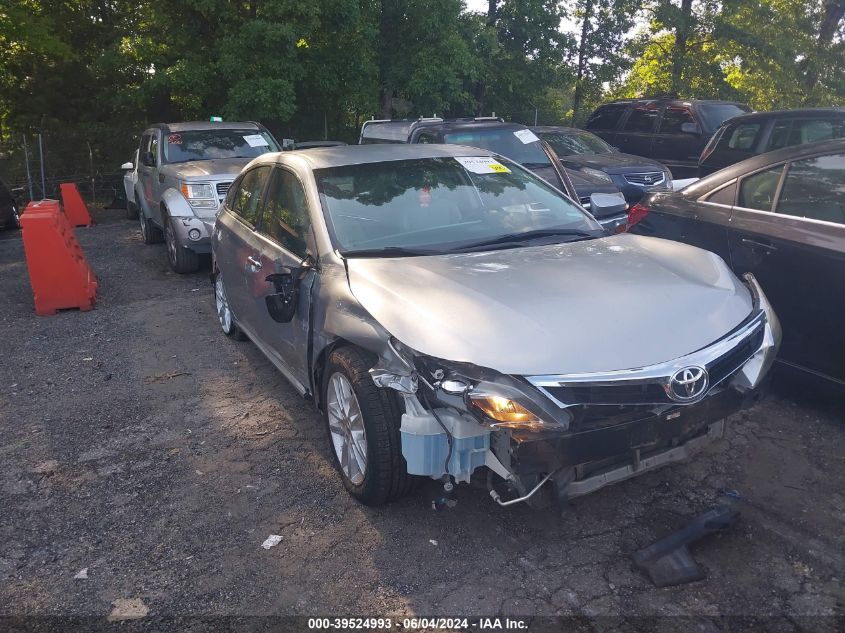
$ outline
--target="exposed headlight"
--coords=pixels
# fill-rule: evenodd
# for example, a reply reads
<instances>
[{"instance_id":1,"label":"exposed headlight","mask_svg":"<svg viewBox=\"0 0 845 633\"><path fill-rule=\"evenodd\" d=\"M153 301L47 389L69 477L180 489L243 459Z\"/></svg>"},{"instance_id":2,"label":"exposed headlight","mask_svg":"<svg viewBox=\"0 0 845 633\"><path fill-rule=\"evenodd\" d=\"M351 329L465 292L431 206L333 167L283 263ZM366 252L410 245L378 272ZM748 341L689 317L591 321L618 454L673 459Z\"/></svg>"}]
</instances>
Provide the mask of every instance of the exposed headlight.
<instances>
[{"instance_id":1,"label":"exposed headlight","mask_svg":"<svg viewBox=\"0 0 845 633\"><path fill-rule=\"evenodd\" d=\"M580 170L584 173L608 182L612 182L612 178L606 173L600 170L589 168L583 168Z\"/></svg>"},{"instance_id":2,"label":"exposed headlight","mask_svg":"<svg viewBox=\"0 0 845 633\"><path fill-rule=\"evenodd\" d=\"M181 190L184 196L189 199L216 199L214 189L210 183L191 183L183 182L181 185Z\"/></svg>"},{"instance_id":3,"label":"exposed headlight","mask_svg":"<svg viewBox=\"0 0 845 633\"><path fill-rule=\"evenodd\" d=\"M502 396L473 393L469 395L469 401L473 407L477 408L483 415L492 420L491 426L512 426L516 427L539 424L543 424L542 420L517 402Z\"/></svg>"}]
</instances>

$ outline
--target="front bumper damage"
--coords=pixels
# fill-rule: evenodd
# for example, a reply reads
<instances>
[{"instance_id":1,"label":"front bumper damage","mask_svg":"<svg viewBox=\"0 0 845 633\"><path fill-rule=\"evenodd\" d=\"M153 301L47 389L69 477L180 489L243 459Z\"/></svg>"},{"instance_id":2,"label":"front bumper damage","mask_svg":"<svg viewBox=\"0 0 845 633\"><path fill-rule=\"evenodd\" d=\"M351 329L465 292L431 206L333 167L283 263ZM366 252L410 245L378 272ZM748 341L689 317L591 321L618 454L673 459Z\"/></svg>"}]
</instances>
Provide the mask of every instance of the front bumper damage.
<instances>
[{"instance_id":1,"label":"front bumper damage","mask_svg":"<svg viewBox=\"0 0 845 633\"><path fill-rule=\"evenodd\" d=\"M211 252L211 237L213 230L215 219L214 217L179 216L174 218L173 226L175 231L177 244L184 248L187 248L199 254L206 254Z\"/></svg>"},{"instance_id":2,"label":"front bumper damage","mask_svg":"<svg viewBox=\"0 0 845 633\"><path fill-rule=\"evenodd\" d=\"M494 500L501 505L535 500L535 494L546 487L560 500L577 497L688 457L724 435L727 417L755 403L779 348L781 335L779 321L754 277L748 274L745 279L754 300L754 311L739 327L703 350L659 366L588 375L509 377L476 367L474 371L440 360L419 357L393 339L371 374L377 385L400 392L405 406L401 427L402 449L409 473L452 482L469 482L475 471L486 466L488 487ZM489 390L491 385L551 424L501 425L478 414L468 403L474 390ZM705 369L706 388L686 401L673 392L672 381L689 375L683 371Z\"/></svg>"}]
</instances>

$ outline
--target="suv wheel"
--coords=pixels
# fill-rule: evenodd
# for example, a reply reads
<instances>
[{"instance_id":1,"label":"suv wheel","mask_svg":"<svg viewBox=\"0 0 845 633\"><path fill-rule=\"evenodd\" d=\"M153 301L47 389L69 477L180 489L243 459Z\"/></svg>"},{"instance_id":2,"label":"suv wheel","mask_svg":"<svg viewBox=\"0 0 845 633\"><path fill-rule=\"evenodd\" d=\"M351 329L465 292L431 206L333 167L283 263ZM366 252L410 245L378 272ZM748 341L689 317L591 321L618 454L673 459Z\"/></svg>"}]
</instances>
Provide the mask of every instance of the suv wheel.
<instances>
[{"instance_id":1,"label":"suv wheel","mask_svg":"<svg viewBox=\"0 0 845 633\"><path fill-rule=\"evenodd\" d=\"M228 301L222 277L219 271L217 271L214 278L215 303L219 322L225 335L239 341L245 340L247 337L238 326L233 317Z\"/></svg>"},{"instance_id":2,"label":"suv wheel","mask_svg":"<svg viewBox=\"0 0 845 633\"><path fill-rule=\"evenodd\" d=\"M148 245L157 243L161 241L161 230L153 224L145 215L143 208L139 206L138 211L138 217L140 224L142 239L143 243Z\"/></svg>"},{"instance_id":3,"label":"suv wheel","mask_svg":"<svg viewBox=\"0 0 845 633\"><path fill-rule=\"evenodd\" d=\"M347 490L360 501L368 505L378 505L401 498L410 492L418 479L407 473L405 460L402 455L399 428L401 420L401 411L395 395L375 385L369 373L374 360L357 348L347 347L334 351L329 357L324 375L323 393L324 415L332 446L333 460Z\"/></svg>"},{"instance_id":4,"label":"suv wheel","mask_svg":"<svg viewBox=\"0 0 845 633\"><path fill-rule=\"evenodd\" d=\"M199 267L199 259L197 254L192 250L178 243L173 225L174 219L165 216L165 241L167 249L168 259L171 267L174 272L182 274L196 272Z\"/></svg>"}]
</instances>

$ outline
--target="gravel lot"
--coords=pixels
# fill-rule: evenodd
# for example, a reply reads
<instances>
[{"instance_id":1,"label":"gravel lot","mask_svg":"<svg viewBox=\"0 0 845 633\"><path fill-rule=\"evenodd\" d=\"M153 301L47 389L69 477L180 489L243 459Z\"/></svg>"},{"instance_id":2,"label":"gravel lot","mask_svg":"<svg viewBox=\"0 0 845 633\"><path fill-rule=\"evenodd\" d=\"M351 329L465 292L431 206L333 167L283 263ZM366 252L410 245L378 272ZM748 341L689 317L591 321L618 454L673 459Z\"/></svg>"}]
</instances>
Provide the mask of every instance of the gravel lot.
<instances>
[{"instance_id":1,"label":"gravel lot","mask_svg":"<svg viewBox=\"0 0 845 633\"><path fill-rule=\"evenodd\" d=\"M96 226L76 233L100 281L99 302L92 312L69 311L41 319L34 315L20 235L0 233L0 334L4 348L0 386L0 615L108 616L116 599L140 599L154 616L301 614L351 616L454 615L716 615L777 616L769 630L835 630L845 602L845 423L841 407L775 393L751 411L730 420L728 436L691 462L670 467L575 501L563 512L497 507L481 488L458 487L455 508L434 512L430 502L439 492L434 482L399 503L376 509L365 508L348 497L331 465L327 438L320 419L251 343L236 343L219 333L206 266L200 273L184 277L169 272L163 246L143 246L136 226L116 211L99 211ZM736 504L743 514L731 533L700 542L692 552L706 570L706 581L659 590L631 567L629 555L719 502ZM268 550L260 546L270 533L283 536L280 544ZM743 499L725 498L723 489L736 490ZM73 578L85 567L88 579Z\"/></svg>"}]
</instances>

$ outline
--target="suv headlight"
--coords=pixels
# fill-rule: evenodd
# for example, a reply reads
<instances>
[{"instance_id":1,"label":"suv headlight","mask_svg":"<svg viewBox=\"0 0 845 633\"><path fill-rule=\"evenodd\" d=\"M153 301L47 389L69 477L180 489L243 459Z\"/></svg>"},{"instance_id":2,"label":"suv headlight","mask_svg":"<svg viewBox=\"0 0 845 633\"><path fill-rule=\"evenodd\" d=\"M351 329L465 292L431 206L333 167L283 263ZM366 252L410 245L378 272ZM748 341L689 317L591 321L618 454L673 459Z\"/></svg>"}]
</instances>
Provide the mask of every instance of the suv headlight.
<instances>
[{"instance_id":1,"label":"suv headlight","mask_svg":"<svg viewBox=\"0 0 845 633\"><path fill-rule=\"evenodd\" d=\"M604 181L612 182L612 178L606 173L600 170L595 169L591 168L583 168L580 170L584 173L597 178Z\"/></svg>"},{"instance_id":2,"label":"suv headlight","mask_svg":"<svg viewBox=\"0 0 845 633\"><path fill-rule=\"evenodd\" d=\"M216 199L214 189L210 183L191 183L183 182L181 185L181 190L184 196L189 200L198 199Z\"/></svg>"}]
</instances>

